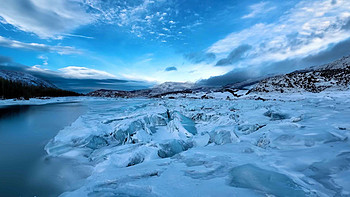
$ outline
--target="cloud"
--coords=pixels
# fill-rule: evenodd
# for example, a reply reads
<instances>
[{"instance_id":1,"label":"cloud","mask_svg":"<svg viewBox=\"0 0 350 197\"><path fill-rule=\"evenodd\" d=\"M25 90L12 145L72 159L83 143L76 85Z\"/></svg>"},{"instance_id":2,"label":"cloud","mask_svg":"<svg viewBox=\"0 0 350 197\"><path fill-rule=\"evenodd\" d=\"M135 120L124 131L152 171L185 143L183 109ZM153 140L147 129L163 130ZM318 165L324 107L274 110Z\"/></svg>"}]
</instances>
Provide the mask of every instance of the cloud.
<instances>
[{"instance_id":1,"label":"cloud","mask_svg":"<svg viewBox=\"0 0 350 197\"><path fill-rule=\"evenodd\" d=\"M257 65L250 65L246 67L237 68L223 75L207 78L209 79L199 81L198 84L202 85L213 86L220 86L224 85L237 83L245 81L250 80L258 79L269 75L273 75L287 73L297 70L308 68L312 66L317 66L337 60L344 56L350 55L350 39L341 42L330 46L327 49L315 54L310 55L305 57L297 58L287 59L280 61L267 63L263 66Z\"/></svg>"},{"instance_id":2,"label":"cloud","mask_svg":"<svg viewBox=\"0 0 350 197\"><path fill-rule=\"evenodd\" d=\"M350 30L350 18L349 16L347 23L346 21L345 26L344 24L342 28L345 30Z\"/></svg>"},{"instance_id":3,"label":"cloud","mask_svg":"<svg viewBox=\"0 0 350 197\"><path fill-rule=\"evenodd\" d=\"M70 32L81 26L89 24L95 20L92 15L87 13L85 8L79 0L30 0L0 0L0 18L2 18L1 23L12 25L22 31L33 33L42 38L60 38L61 34Z\"/></svg>"},{"instance_id":4,"label":"cloud","mask_svg":"<svg viewBox=\"0 0 350 197\"><path fill-rule=\"evenodd\" d=\"M224 66L231 65L236 62L242 59L245 53L252 48L250 45L240 45L230 53L227 57L220 60L216 63L216 66Z\"/></svg>"},{"instance_id":5,"label":"cloud","mask_svg":"<svg viewBox=\"0 0 350 197\"><path fill-rule=\"evenodd\" d=\"M110 78L110 76L105 76L108 78L102 78L104 71L97 71L90 68L90 74L86 76L87 69L75 69L78 70L84 70L82 76L75 77L70 75L66 75L68 71L53 71L48 69L44 69L35 66L33 67L26 66L12 61L11 58L4 56L0 56L0 70L10 70L23 72L31 74L35 76L51 82L61 89L70 90L82 93L85 93L100 89L128 90L145 89L153 86L155 84L144 81L128 80L123 80L114 78ZM89 78L94 76L98 78ZM96 73L92 75L91 73Z\"/></svg>"},{"instance_id":6,"label":"cloud","mask_svg":"<svg viewBox=\"0 0 350 197\"><path fill-rule=\"evenodd\" d=\"M163 24L161 28L155 28L156 25L162 24L165 18L167 13L162 13L160 9L163 9L162 5L166 3L165 1L159 0L154 1L152 0L130 1L105 1L85 0L85 4L89 6L93 10L95 15L100 21L104 23L115 24L119 27L123 27L127 28L129 32L139 37L144 37L146 32L152 32L157 35L160 33L162 33L162 28L168 29Z\"/></svg>"},{"instance_id":7,"label":"cloud","mask_svg":"<svg viewBox=\"0 0 350 197\"><path fill-rule=\"evenodd\" d=\"M224 75L211 77L207 79L198 81L197 83L198 85L211 86L223 86L228 84L232 84L256 78L260 76L260 73L256 70L253 68L237 68L239 69L235 69L225 74Z\"/></svg>"},{"instance_id":8,"label":"cloud","mask_svg":"<svg viewBox=\"0 0 350 197\"><path fill-rule=\"evenodd\" d=\"M168 67L164 70L168 72L171 71L177 71L177 68L174 66L170 66L172 67Z\"/></svg>"},{"instance_id":9,"label":"cloud","mask_svg":"<svg viewBox=\"0 0 350 197\"><path fill-rule=\"evenodd\" d=\"M251 11L249 14L242 16L242 19L253 18L259 15L265 14L277 8L273 6L272 7L268 7L269 2L259 2L261 3L254 4L248 7Z\"/></svg>"},{"instance_id":10,"label":"cloud","mask_svg":"<svg viewBox=\"0 0 350 197\"><path fill-rule=\"evenodd\" d=\"M190 10L187 6L191 4L184 4L179 1L153 0L140 0L136 1L124 0L113 1L93 0L84 0L85 3L100 22L115 25L117 25L120 30L130 33L138 37L143 39L156 40L163 43L168 43L172 41L177 41L183 39L186 32L191 32L197 26L201 25L202 17L193 10L198 8L198 6L195 8L191 7ZM203 7L207 8L206 4L202 4ZM186 9L181 11L182 7Z\"/></svg>"},{"instance_id":11,"label":"cloud","mask_svg":"<svg viewBox=\"0 0 350 197\"><path fill-rule=\"evenodd\" d=\"M224 38L218 41L209 47L205 52L214 53L218 56L228 56L231 51L242 45L249 45L253 48L246 54L246 58L238 62L236 67L247 65L259 65L282 61L287 59L300 58L315 54L326 49L331 45L345 40L350 38L349 29L346 28L350 17L350 1L344 0L338 0L336 4L332 4L331 0L325 1L308 1L304 0L299 2L295 7L284 13L276 22L270 23L259 23L240 31L231 33Z\"/></svg>"},{"instance_id":12,"label":"cloud","mask_svg":"<svg viewBox=\"0 0 350 197\"><path fill-rule=\"evenodd\" d=\"M26 43L15 40L13 40L0 36L0 46L10 48L26 50L34 51L51 52L57 53L60 54L80 54L83 52L71 46L54 46L36 43Z\"/></svg>"},{"instance_id":13,"label":"cloud","mask_svg":"<svg viewBox=\"0 0 350 197\"><path fill-rule=\"evenodd\" d=\"M32 0L0 0L0 24L8 24L19 30L26 32L35 34L44 39L61 39L65 37L76 37L92 39L92 37L74 34L75 30L83 26L94 24L101 24L116 25L119 30L129 33L141 38L161 41L166 42L182 39L184 35L178 35L178 32L190 32L197 26L201 24L202 18L193 11L189 11L179 13L179 8L182 4L177 1L155 0L140 0L136 1L120 0L116 1L108 0ZM186 22L182 21L186 18Z\"/></svg>"},{"instance_id":14,"label":"cloud","mask_svg":"<svg viewBox=\"0 0 350 197\"><path fill-rule=\"evenodd\" d=\"M195 52L189 53L184 55L184 58L195 64L202 63L202 62L209 63L213 62L216 58L216 55L213 53L207 53L202 51L200 52Z\"/></svg>"},{"instance_id":15,"label":"cloud","mask_svg":"<svg viewBox=\"0 0 350 197\"><path fill-rule=\"evenodd\" d=\"M37 58L43 61L42 65L47 66L48 64L48 57L44 55L39 55Z\"/></svg>"},{"instance_id":16,"label":"cloud","mask_svg":"<svg viewBox=\"0 0 350 197\"><path fill-rule=\"evenodd\" d=\"M68 78L87 79L111 79L116 78L115 76L107 72L83 67L72 66L68 66L60 69L57 69L62 72L62 76Z\"/></svg>"}]
</instances>

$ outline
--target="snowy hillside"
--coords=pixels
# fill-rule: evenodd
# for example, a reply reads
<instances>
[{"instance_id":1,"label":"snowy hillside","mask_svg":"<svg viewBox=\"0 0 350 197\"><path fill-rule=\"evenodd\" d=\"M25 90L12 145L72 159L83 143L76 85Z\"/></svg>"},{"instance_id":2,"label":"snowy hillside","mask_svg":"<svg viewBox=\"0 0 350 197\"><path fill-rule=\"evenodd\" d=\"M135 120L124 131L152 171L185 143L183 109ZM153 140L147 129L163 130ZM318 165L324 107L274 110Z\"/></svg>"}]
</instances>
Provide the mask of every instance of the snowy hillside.
<instances>
[{"instance_id":1,"label":"snowy hillside","mask_svg":"<svg viewBox=\"0 0 350 197\"><path fill-rule=\"evenodd\" d=\"M301 71L297 71L289 74L272 77L260 81L257 86L251 90L254 92L282 92L280 93L289 92L300 92L304 91L313 92L321 92L325 90L345 90L349 89L350 85L350 56L346 56L334 62L324 65Z\"/></svg>"},{"instance_id":2,"label":"snowy hillside","mask_svg":"<svg viewBox=\"0 0 350 197\"><path fill-rule=\"evenodd\" d=\"M282 96L271 94L263 99L250 95L243 96L234 100L226 100L217 93L215 99L100 99L89 99L85 101L90 110L71 125L61 130L55 138L47 144L46 150L50 156L75 160L80 169L85 169L89 177L73 187L61 196L240 196L349 196L350 162L349 146L350 128L350 103L349 92L330 92L324 92L317 94L306 93L294 95Z\"/></svg>"},{"instance_id":3,"label":"snowy hillside","mask_svg":"<svg viewBox=\"0 0 350 197\"><path fill-rule=\"evenodd\" d=\"M0 70L0 78L4 78L4 79L13 81L20 82L27 85L40 86L50 88L56 88L56 86L44 80L27 73L17 71L5 70Z\"/></svg>"}]
</instances>

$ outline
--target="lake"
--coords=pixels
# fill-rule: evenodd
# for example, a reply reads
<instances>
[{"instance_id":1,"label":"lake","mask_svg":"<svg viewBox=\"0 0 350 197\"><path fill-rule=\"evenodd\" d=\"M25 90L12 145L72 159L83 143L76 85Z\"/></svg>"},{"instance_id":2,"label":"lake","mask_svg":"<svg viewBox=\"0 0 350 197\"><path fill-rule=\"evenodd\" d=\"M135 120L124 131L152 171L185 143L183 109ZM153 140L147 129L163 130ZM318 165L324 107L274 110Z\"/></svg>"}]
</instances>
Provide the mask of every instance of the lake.
<instances>
[{"instance_id":1,"label":"lake","mask_svg":"<svg viewBox=\"0 0 350 197\"><path fill-rule=\"evenodd\" d=\"M70 124L87 111L87 107L83 103L77 102L66 102L68 103L37 105L22 105L8 106L0 108L0 196L57 196L63 192L70 189L72 183L89 175L84 172L74 169L74 162L67 160L47 157L47 153L44 149L45 145L62 129Z\"/></svg>"}]
</instances>

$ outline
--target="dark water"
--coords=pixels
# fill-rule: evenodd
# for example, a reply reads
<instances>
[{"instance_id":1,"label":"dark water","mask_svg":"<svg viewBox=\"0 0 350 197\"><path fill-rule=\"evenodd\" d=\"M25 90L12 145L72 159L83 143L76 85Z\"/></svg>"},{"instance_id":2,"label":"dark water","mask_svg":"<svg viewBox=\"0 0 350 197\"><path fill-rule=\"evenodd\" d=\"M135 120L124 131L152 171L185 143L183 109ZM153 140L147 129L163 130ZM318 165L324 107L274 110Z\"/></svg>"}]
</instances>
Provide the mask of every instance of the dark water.
<instances>
[{"instance_id":1,"label":"dark water","mask_svg":"<svg viewBox=\"0 0 350 197\"><path fill-rule=\"evenodd\" d=\"M86 112L86 106L80 103L64 103L62 104L52 104L36 106L13 106L5 108L0 108L0 196L4 196L8 197L15 196L57 196L69 187L67 185L75 178L71 173L75 172L74 165L69 161L65 161L61 159L48 158L44 148L48 141L54 137L58 131L69 125L73 122L81 115Z\"/></svg>"}]
</instances>

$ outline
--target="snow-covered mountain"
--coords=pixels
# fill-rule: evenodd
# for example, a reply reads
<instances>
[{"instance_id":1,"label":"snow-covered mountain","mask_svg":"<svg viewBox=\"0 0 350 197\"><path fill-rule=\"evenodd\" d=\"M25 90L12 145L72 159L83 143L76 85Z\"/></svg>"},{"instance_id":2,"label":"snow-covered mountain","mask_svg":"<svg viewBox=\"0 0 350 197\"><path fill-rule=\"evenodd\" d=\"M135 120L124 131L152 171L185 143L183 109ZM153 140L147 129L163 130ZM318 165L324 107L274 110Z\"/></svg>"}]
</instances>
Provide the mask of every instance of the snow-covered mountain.
<instances>
[{"instance_id":1,"label":"snow-covered mountain","mask_svg":"<svg viewBox=\"0 0 350 197\"><path fill-rule=\"evenodd\" d=\"M151 89L137 90L131 91L113 90L99 89L101 90L98 90L88 93L87 96L99 97L103 97L120 98L126 98L143 97L148 97L150 92L151 92Z\"/></svg>"},{"instance_id":2,"label":"snow-covered mountain","mask_svg":"<svg viewBox=\"0 0 350 197\"><path fill-rule=\"evenodd\" d=\"M167 82L157 85L150 89L138 90L131 91L111 90L107 90L103 89L94 91L87 94L88 96L103 97L114 97L112 98L121 97L125 97L129 98L136 97L159 97L167 94L178 93L189 91L194 87L194 84L192 83L170 82Z\"/></svg>"},{"instance_id":3,"label":"snow-covered mountain","mask_svg":"<svg viewBox=\"0 0 350 197\"><path fill-rule=\"evenodd\" d=\"M193 83L185 82L186 83L178 82L166 82L161 84L160 84L153 87L151 92L150 93L150 94L155 95L161 94L169 92L173 92L182 91L188 89L190 89L194 87L194 85Z\"/></svg>"},{"instance_id":4,"label":"snow-covered mountain","mask_svg":"<svg viewBox=\"0 0 350 197\"><path fill-rule=\"evenodd\" d=\"M345 90L349 89L350 85L350 56L347 56L331 63L320 66L312 67L306 70L296 71L288 74L271 77L263 80L258 83L252 90L254 92L282 92L280 93L289 92L301 92L305 91L310 92L321 92L325 90Z\"/></svg>"},{"instance_id":5,"label":"snow-covered mountain","mask_svg":"<svg viewBox=\"0 0 350 197\"><path fill-rule=\"evenodd\" d=\"M316 70L326 70L339 69L343 69L350 66L350 54L349 56L345 56L340 59L337 60L333 62L319 66L313 67L311 67L311 69Z\"/></svg>"},{"instance_id":6,"label":"snow-covered mountain","mask_svg":"<svg viewBox=\"0 0 350 197\"><path fill-rule=\"evenodd\" d=\"M0 70L0 78L3 78L7 80L13 81L20 82L27 85L40 86L48 88L57 88L56 86L51 83L39 78L27 73L17 71L5 70Z\"/></svg>"},{"instance_id":7,"label":"snow-covered mountain","mask_svg":"<svg viewBox=\"0 0 350 197\"><path fill-rule=\"evenodd\" d=\"M150 89L129 91L109 90L99 90L89 93L88 96L107 97L121 97L125 98L142 97L160 97L168 95L183 94L203 92L205 93L216 92L229 92L236 91L243 88L252 87L251 92L282 92L280 93L288 92L321 92L325 90L347 90L350 86L350 55L349 55L331 63L319 66L315 66L304 70L300 70L287 74L264 78L257 79L253 79L242 82L221 87L202 87L192 83L167 82L157 85Z\"/></svg>"}]
</instances>

